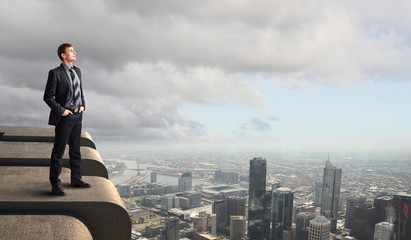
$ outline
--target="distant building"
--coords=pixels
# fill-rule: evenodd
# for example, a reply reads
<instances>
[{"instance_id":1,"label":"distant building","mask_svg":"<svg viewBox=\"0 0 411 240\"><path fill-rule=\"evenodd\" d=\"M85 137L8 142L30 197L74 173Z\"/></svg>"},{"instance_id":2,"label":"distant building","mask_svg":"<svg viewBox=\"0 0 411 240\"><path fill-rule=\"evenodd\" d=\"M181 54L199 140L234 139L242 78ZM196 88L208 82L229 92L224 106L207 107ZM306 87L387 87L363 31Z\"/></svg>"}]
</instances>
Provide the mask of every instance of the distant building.
<instances>
[{"instance_id":1,"label":"distant building","mask_svg":"<svg viewBox=\"0 0 411 240\"><path fill-rule=\"evenodd\" d=\"M336 232L336 228L338 215L339 204L341 183L342 169L337 168L327 159L324 170L322 187L321 204L321 214L327 218L331 221L331 232Z\"/></svg>"},{"instance_id":2,"label":"distant building","mask_svg":"<svg viewBox=\"0 0 411 240\"><path fill-rule=\"evenodd\" d=\"M319 216L314 219L310 221L309 240L330 240L331 222L326 217L322 216Z\"/></svg>"},{"instance_id":3,"label":"distant building","mask_svg":"<svg viewBox=\"0 0 411 240\"><path fill-rule=\"evenodd\" d=\"M246 225L246 221L245 216L238 216L232 215L230 218L230 240L240 240L244 238L245 236Z\"/></svg>"},{"instance_id":4,"label":"distant building","mask_svg":"<svg viewBox=\"0 0 411 240\"><path fill-rule=\"evenodd\" d=\"M193 222L193 227L194 233L199 233L208 232L214 235L217 235L216 224L216 215L214 214L207 214L204 212L200 212L199 215L192 218Z\"/></svg>"},{"instance_id":5,"label":"distant building","mask_svg":"<svg viewBox=\"0 0 411 240\"><path fill-rule=\"evenodd\" d=\"M206 186L201 189L202 196L207 199L213 200L224 199L230 196L235 196L246 197L248 192L247 188L243 188L236 186L224 184L217 184L219 185L214 185Z\"/></svg>"},{"instance_id":6,"label":"distant building","mask_svg":"<svg viewBox=\"0 0 411 240\"><path fill-rule=\"evenodd\" d=\"M380 222L375 225L374 234L374 240L389 240L391 239L393 234L394 224L386 222Z\"/></svg>"},{"instance_id":7,"label":"distant building","mask_svg":"<svg viewBox=\"0 0 411 240\"><path fill-rule=\"evenodd\" d=\"M293 200L294 194L291 189L284 187L280 187L282 188L278 188L272 192L272 208L271 212L272 220L272 225L271 230L272 228L271 239L274 240L279 240L283 238L283 230L290 230L292 223Z\"/></svg>"},{"instance_id":8,"label":"distant building","mask_svg":"<svg viewBox=\"0 0 411 240\"><path fill-rule=\"evenodd\" d=\"M192 176L191 172L185 172L187 173L183 173L180 177L179 175L178 182L178 187L180 192L188 191L192 190Z\"/></svg>"},{"instance_id":9,"label":"distant building","mask_svg":"<svg viewBox=\"0 0 411 240\"><path fill-rule=\"evenodd\" d=\"M157 182L157 173L153 172L151 172L150 175L150 182L153 183Z\"/></svg>"},{"instance_id":10,"label":"distant building","mask_svg":"<svg viewBox=\"0 0 411 240\"><path fill-rule=\"evenodd\" d=\"M261 240L264 238L268 238L269 233L265 232L265 213L264 215L265 207L266 183L266 173L267 169L266 160L261 158L255 158L250 160L249 179L249 198L248 221L248 238L255 240Z\"/></svg>"},{"instance_id":11,"label":"distant building","mask_svg":"<svg viewBox=\"0 0 411 240\"><path fill-rule=\"evenodd\" d=\"M359 240L365 240L372 239L374 235L374 230L377 218L376 209L370 205L364 204L354 207L353 217L352 230L350 235L358 239Z\"/></svg>"},{"instance_id":12,"label":"distant building","mask_svg":"<svg viewBox=\"0 0 411 240\"><path fill-rule=\"evenodd\" d=\"M309 232L310 221L314 219L315 217L315 213L309 212L301 212L296 215L296 231L295 240L308 240L308 236Z\"/></svg>"},{"instance_id":13,"label":"distant building","mask_svg":"<svg viewBox=\"0 0 411 240\"><path fill-rule=\"evenodd\" d=\"M172 194L168 194L170 195L165 195L162 197L161 198L161 209L165 210L166 211L170 210L172 208L178 208L180 207L179 202L179 198Z\"/></svg>"},{"instance_id":14,"label":"distant building","mask_svg":"<svg viewBox=\"0 0 411 240\"><path fill-rule=\"evenodd\" d=\"M219 182L223 182L229 184L235 184L239 183L239 176L238 172L233 172L217 170L216 172L215 170L215 180Z\"/></svg>"},{"instance_id":15,"label":"distant building","mask_svg":"<svg viewBox=\"0 0 411 240\"><path fill-rule=\"evenodd\" d=\"M165 219L164 228L161 232L161 234L159 238L159 240L179 240L179 218L175 217L166 217Z\"/></svg>"},{"instance_id":16,"label":"distant building","mask_svg":"<svg viewBox=\"0 0 411 240\"><path fill-rule=\"evenodd\" d=\"M122 185L117 185L117 190L120 196L121 197L122 197L126 198L131 197L131 185L125 184L120 184Z\"/></svg>"},{"instance_id":17,"label":"distant building","mask_svg":"<svg viewBox=\"0 0 411 240\"><path fill-rule=\"evenodd\" d=\"M346 209L345 224L345 228L350 229L352 229L353 215L354 209L355 207L365 203L366 197L364 196L353 196L348 198L347 199Z\"/></svg>"}]
</instances>

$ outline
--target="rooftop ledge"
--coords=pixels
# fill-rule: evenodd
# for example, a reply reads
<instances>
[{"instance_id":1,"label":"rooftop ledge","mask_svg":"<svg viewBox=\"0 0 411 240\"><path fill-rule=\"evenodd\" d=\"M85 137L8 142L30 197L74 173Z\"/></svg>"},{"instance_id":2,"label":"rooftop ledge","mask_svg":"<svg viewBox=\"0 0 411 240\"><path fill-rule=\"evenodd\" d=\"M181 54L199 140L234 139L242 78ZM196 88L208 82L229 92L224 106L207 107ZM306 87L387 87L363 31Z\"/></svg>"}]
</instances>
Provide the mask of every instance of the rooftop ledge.
<instances>
[{"instance_id":1,"label":"rooftop ledge","mask_svg":"<svg viewBox=\"0 0 411 240\"><path fill-rule=\"evenodd\" d=\"M54 131L54 127L29 127L7 126L0 126L0 141L8 141L31 142L54 142L54 138L55 134ZM81 138L80 142L81 146L88 147L96 149L95 143L93 141L89 133L85 131L82 131Z\"/></svg>"},{"instance_id":2,"label":"rooftop ledge","mask_svg":"<svg viewBox=\"0 0 411 240\"><path fill-rule=\"evenodd\" d=\"M131 235L131 221L122 201L113 184L107 179L99 177L87 176L82 178L91 184L92 188L75 188L70 186L70 169L63 168L61 176L62 186L67 195L62 197L56 196L51 194L51 187L48 178L49 168L45 167L30 167L0 166L0 193L0 220L10 215L14 216L21 215L67 215L79 219L88 229L94 239L102 240L109 239L125 239L129 240ZM69 231L63 227L62 231Z\"/></svg>"},{"instance_id":3,"label":"rooftop ledge","mask_svg":"<svg viewBox=\"0 0 411 240\"><path fill-rule=\"evenodd\" d=\"M0 141L0 166L49 166L50 162L51 152L53 147L53 143L47 142L5 142ZM100 176L108 179L108 172L99 154L95 149L88 147L81 147L82 161L81 171L83 176ZM69 163L68 148L67 146L63 158L63 167L69 168Z\"/></svg>"}]
</instances>

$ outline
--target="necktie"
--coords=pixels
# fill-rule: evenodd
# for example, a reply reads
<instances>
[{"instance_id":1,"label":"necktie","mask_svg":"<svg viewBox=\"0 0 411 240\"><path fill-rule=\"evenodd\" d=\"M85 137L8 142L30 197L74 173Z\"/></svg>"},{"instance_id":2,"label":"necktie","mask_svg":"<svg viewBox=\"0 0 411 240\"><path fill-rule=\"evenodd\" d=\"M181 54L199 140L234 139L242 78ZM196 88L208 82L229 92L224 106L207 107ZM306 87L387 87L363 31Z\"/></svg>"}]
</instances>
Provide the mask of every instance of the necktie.
<instances>
[{"instance_id":1,"label":"necktie","mask_svg":"<svg viewBox=\"0 0 411 240\"><path fill-rule=\"evenodd\" d=\"M70 75L72 79L73 87L73 92L74 92L73 96L73 100L76 107L80 107L81 106L80 89L79 79L77 78L73 68L70 68Z\"/></svg>"}]
</instances>

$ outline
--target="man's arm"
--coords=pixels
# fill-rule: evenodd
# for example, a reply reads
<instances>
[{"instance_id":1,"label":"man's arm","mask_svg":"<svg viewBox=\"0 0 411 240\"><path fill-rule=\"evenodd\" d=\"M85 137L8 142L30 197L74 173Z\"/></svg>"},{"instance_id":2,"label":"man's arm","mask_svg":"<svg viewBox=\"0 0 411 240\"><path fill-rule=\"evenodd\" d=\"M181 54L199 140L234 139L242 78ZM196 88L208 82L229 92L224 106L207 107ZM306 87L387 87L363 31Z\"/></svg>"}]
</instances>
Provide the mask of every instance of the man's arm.
<instances>
[{"instance_id":1,"label":"man's arm","mask_svg":"<svg viewBox=\"0 0 411 240\"><path fill-rule=\"evenodd\" d=\"M60 115L66 114L67 115L66 111L70 111L61 106L55 99L55 95L57 86L57 79L54 72L50 69L47 82L44 94L43 99L46 103L52 110Z\"/></svg>"},{"instance_id":2,"label":"man's arm","mask_svg":"<svg viewBox=\"0 0 411 240\"><path fill-rule=\"evenodd\" d=\"M81 94L82 106L80 108L80 112L84 111L85 109L85 101L83 92L82 83L82 77L81 70L77 67L76 67L78 78L79 76L80 82L80 90Z\"/></svg>"}]
</instances>

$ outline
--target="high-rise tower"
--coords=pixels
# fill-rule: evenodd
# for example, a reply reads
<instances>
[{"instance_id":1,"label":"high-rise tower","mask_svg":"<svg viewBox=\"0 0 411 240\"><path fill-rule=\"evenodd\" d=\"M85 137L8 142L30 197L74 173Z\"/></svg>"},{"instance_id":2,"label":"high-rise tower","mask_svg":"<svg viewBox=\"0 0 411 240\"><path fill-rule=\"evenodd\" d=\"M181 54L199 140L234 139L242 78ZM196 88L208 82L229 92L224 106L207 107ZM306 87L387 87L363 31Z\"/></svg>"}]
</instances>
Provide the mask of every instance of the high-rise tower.
<instances>
[{"instance_id":1,"label":"high-rise tower","mask_svg":"<svg viewBox=\"0 0 411 240\"><path fill-rule=\"evenodd\" d=\"M330 239L330 235L331 223L328 219L323 216L319 216L310 221L309 234L309 240L328 240Z\"/></svg>"},{"instance_id":2,"label":"high-rise tower","mask_svg":"<svg viewBox=\"0 0 411 240\"><path fill-rule=\"evenodd\" d=\"M325 166L323 175L323 179L321 199L321 214L327 218L331 221L331 232L336 232L336 227L338 215L340 192L341 183L342 169L336 168L328 159Z\"/></svg>"},{"instance_id":3,"label":"high-rise tower","mask_svg":"<svg viewBox=\"0 0 411 240\"><path fill-rule=\"evenodd\" d=\"M296 215L296 231L295 240L307 240L308 238L309 228L310 220L313 220L315 217L315 213L309 212L301 212Z\"/></svg>"},{"instance_id":4,"label":"high-rise tower","mask_svg":"<svg viewBox=\"0 0 411 240\"><path fill-rule=\"evenodd\" d=\"M364 196L352 196L347 199L346 215L345 220L345 228L352 229L353 217L354 209L355 207L365 203L366 197Z\"/></svg>"},{"instance_id":5,"label":"high-rise tower","mask_svg":"<svg viewBox=\"0 0 411 240\"><path fill-rule=\"evenodd\" d=\"M178 182L178 187L180 192L188 191L192 190L192 176L191 172L186 172L179 177Z\"/></svg>"},{"instance_id":6,"label":"high-rise tower","mask_svg":"<svg viewBox=\"0 0 411 240\"><path fill-rule=\"evenodd\" d=\"M266 186L266 173L267 169L266 160L262 158L255 158L250 160L249 179L249 198L248 221L248 238L255 240L262 240L267 234L265 231L266 221L264 217L265 204Z\"/></svg>"},{"instance_id":7,"label":"high-rise tower","mask_svg":"<svg viewBox=\"0 0 411 240\"><path fill-rule=\"evenodd\" d=\"M281 187L273 191L272 196L272 230L271 239L273 240L282 239L283 235L283 230L288 230L291 228L292 224L293 199L294 194L290 189L285 187Z\"/></svg>"}]
</instances>

